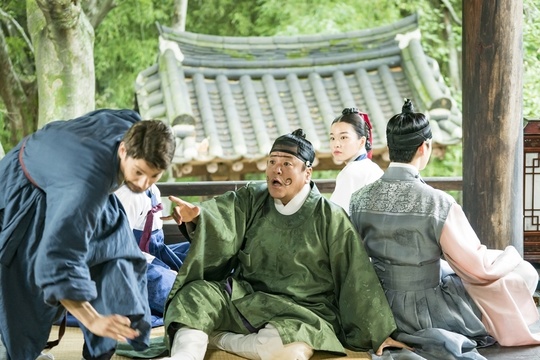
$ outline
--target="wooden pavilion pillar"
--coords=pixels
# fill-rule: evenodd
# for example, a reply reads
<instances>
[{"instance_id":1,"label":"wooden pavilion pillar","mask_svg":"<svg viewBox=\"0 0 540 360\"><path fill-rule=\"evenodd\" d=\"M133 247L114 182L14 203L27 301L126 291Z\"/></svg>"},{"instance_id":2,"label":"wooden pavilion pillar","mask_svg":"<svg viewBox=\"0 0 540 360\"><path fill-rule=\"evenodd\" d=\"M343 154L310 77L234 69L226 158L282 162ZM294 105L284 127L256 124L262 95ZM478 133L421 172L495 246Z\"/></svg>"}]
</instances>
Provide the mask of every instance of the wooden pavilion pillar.
<instances>
[{"instance_id":1,"label":"wooden pavilion pillar","mask_svg":"<svg viewBox=\"0 0 540 360\"><path fill-rule=\"evenodd\" d=\"M522 95L523 52L522 48L523 0L463 0L463 199L464 211L482 243L491 248L502 249L508 245L514 245L523 255L523 146Z\"/></svg>"}]
</instances>

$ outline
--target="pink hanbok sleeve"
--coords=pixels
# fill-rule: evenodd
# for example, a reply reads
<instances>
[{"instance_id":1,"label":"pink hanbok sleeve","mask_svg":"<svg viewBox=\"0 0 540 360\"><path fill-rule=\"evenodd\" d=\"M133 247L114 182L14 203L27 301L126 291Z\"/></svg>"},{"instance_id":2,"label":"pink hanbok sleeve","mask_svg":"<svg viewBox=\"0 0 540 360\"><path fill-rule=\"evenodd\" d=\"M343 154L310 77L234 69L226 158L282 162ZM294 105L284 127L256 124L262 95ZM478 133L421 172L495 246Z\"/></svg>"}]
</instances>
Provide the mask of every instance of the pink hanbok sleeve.
<instances>
[{"instance_id":1,"label":"pink hanbok sleeve","mask_svg":"<svg viewBox=\"0 0 540 360\"><path fill-rule=\"evenodd\" d=\"M488 331L502 346L510 346L540 344L540 333L532 334L528 326L538 321L538 312L533 300L532 295L538 281L538 274L534 267L523 259L513 246L509 246L504 250L489 249L481 243L468 221L460 206L453 204L441 233L440 244L445 257L449 264L461 279L467 291L482 312L482 320Z\"/></svg>"}]
</instances>

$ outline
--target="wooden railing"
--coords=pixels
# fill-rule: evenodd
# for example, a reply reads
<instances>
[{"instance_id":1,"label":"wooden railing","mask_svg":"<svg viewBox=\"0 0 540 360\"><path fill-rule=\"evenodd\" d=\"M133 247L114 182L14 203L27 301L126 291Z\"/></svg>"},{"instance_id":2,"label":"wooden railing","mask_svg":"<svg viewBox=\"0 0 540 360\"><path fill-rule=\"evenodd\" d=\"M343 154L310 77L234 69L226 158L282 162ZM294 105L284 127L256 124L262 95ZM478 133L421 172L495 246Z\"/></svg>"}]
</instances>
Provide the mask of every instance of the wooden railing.
<instances>
[{"instance_id":1,"label":"wooden railing","mask_svg":"<svg viewBox=\"0 0 540 360\"><path fill-rule=\"evenodd\" d=\"M185 196L213 196L222 194L228 191L234 191L251 181L199 181L193 182L157 183L163 197L171 195L180 197ZM458 191L462 190L462 177L430 177L423 180L432 187L445 191L449 191L453 190ZM313 179L321 193L333 193L335 186L335 179Z\"/></svg>"},{"instance_id":2,"label":"wooden railing","mask_svg":"<svg viewBox=\"0 0 540 360\"><path fill-rule=\"evenodd\" d=\"M196 196L210 197L222 194L228 191L233 191L240 188L251 181L200 181L194 182L157 183L163 198L171 195L179 197ZM432 187L445 191L462 191L462 177L430 177L423 180ZM175 224L167 223L164 226L165 240L168 244L181 242L185 240ZM329 194L333 192L335 187L335 179L313 179L321 193L325 194Z\"/></svg>"}]
</instances>

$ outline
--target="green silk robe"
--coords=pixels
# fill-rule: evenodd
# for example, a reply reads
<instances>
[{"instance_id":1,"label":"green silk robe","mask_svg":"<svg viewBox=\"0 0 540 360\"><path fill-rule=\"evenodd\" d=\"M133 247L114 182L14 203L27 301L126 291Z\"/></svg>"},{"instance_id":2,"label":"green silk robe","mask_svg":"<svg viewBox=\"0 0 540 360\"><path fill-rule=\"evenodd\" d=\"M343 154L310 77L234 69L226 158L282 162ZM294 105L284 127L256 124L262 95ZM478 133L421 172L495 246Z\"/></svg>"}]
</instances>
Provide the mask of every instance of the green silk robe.
<instances>
[{"instance_id":1,"label":"green silk robe","mask_svg":"<svg viewBox=\"0 0 540 360\"><path fill-rule=\"evenodd\" d=\"M216 281L223 289L225 277L233 277L231 303L256 329L269 322L278 329L284 344L299 341L309 344L313 349L344 353L343 346L358 351L375 350L396 328L390 308L360 238L344 210L323 197L312 182L311 191L303 206L293 215L282 215L275 209L274 200L269 195L266 183L248 185L234 192L230 192L199 204L201 211L196 228L189 233L192 243L188 256L176 279L166 304L165 323L167 330L173 322L210 332L217 329L206 328L199 323L200 314L209 311L204 305L182 306L191 300L190 288L185 285L196 280ZM227 330L227 324L221 324L220 329ZM208 298L216 293L209 289Z\"/></svg>"}]
</instances>

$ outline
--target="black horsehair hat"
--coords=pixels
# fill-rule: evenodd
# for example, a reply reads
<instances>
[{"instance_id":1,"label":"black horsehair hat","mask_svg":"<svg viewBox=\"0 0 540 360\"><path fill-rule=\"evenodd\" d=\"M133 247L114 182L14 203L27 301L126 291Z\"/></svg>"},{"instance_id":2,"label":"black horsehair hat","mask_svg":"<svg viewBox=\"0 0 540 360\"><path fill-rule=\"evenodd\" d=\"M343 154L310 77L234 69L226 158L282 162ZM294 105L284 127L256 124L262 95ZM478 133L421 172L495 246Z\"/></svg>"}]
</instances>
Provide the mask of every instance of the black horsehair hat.
<instances>
[{"instance_id":1,"label":"black horsehair hat","mask_svg":"<svg viewBox=\"0 0 540 360\"><path fill-rule=\"evenodd\" d=\"M308 167L312 167L315 157L315 152L312 144L305 138L306 136L302 129L298 129L289 134L283 135L277 138L274 143L270 152L270 153L278 151L288 153L300 159Z\"/></svg>"}]
</instances>

